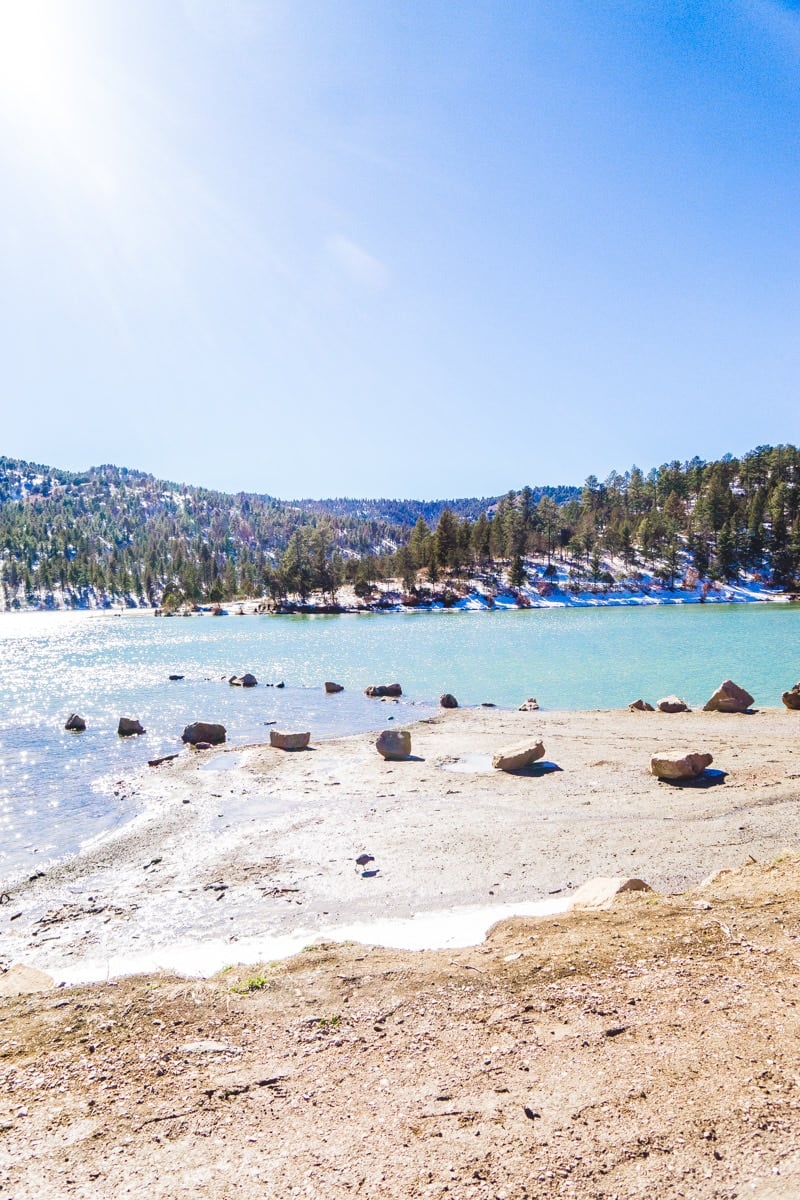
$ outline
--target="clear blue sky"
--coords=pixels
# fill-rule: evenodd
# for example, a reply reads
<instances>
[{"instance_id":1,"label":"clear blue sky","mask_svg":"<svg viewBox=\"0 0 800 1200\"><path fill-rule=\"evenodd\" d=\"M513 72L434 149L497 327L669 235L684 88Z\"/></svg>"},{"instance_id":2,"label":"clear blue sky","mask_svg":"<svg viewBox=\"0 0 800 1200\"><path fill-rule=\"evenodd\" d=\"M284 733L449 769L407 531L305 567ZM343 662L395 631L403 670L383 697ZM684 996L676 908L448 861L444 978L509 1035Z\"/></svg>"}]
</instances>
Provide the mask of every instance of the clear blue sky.
<instances>
[{"instance_id":1,"label":"clear blue sky","mask_svg":"<svg viewBox=\"0 0 800 1200\"><path fill-rule=\"evenodd\" d=\"M282 496L452 496L496 493L528 483L582 482L588 474L800 440L800 4L774 0L0 0L0 453L75 469L110 461L181 481Z\"/></svg>"}]
</instances>

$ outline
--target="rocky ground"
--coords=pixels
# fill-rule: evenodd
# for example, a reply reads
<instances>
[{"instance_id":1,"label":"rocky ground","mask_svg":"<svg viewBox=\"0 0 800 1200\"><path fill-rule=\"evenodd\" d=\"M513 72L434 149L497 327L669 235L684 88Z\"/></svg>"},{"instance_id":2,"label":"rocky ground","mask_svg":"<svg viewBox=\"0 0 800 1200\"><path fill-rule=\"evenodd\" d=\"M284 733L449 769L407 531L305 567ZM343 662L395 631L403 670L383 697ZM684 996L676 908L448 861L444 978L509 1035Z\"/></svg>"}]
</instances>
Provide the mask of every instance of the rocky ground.
<instances>
[{"instance_id":1,"label":"rocky ground","mask_svg":"<svg viewBox=\"0 0 800 1200\"><path fill-rule=\"evenodd\" d=\"M800 860L792 856L770 865L751 865L687 896L623 896L610 912L573 912L555 919L515 919L496 926L485 944L469 950L410 953L332 944L315 947L285 962L232 970L205 981L153 976L7 999L0 1005L0 1194L4 1197L237 1196L530 1198L534 1197L787 1198L800 1194L799 960Z\"/></svg>"},{"instance_id":2,"label":"rocky ground","mask_svg":"<svg viewBox=\"0 0 800 1200\"><path fill-rule=\"evenodd\" d=\"M797 843L798 714L504 713L456 710L412 728L413 760L386 765L363 736L294 755L254 748L223 772L207 770L201 754L156 769L135 785L161 806L124 836L13 890L0 912L3 958L53 970L56 987L15 997L15 970L0 975L0 1197L234 1196L515 1198L742 1197L783 1200L800 1196L800 944L800 858L785 849ZM600 874L640 874L658 891L620 897L613 909L504 921L473 948L414 952L327 941L283 961L233 965L206 980L156 973L90 985L57 987L60 967L145 940L164 958L180 933L217 938L229 965L241 957L237 929L325 929L325 921L373 920L462 904L512 903L556 892L567 902L576 884ZM687 788L661 784L646 772L651 752L710 749L718 772ZM515 777L492 771L486 760L499 745L533 735L544 739L548 764ZM354 871L353 856L366 847L376 854L377 876ZM735 868L701 886L709 870Z\"/></svg>"}]
</instances>

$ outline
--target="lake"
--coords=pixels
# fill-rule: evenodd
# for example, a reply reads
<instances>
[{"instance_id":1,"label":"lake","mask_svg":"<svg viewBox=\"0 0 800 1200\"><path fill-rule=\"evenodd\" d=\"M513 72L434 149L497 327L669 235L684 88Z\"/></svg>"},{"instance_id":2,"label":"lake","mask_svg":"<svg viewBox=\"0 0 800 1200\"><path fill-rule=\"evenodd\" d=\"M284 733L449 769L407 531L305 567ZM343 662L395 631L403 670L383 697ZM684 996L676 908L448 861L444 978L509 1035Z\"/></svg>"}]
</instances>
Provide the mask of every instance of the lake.
<instances>
[{"instance_id":1,"label":"lake","mask_svg":"<svg viewBox=\"0 0 800 1200\"><path fill-rule=\"evenodd\" d=\"M753 693L756 705L779 706L781 693L800 679L800 605L744 604L436 613L154 619L146 614L34 613L0 615L0 880L41 868L49 859L76 851L88 839L109 832L136 814L138 803L118 786L150 758L179 750L182 727L195 719L222 721L233 744L267 740L269 727L310 729L314 739L381 728L392 715L396 724L418 719L436 708L441 692L452 691L461 703L516 706L532 695L546 709L615 708L642 696L652 702L673 691L699 706L724 678L730 677ZM363 696L366 685L398 680L404 688L402 703L390 706ZM147 736L122 740L115 734L119 716L139 717ZM260 686L247 690L229 687L228 677L247 671L255 673ZM72 710L86 717L86 734L67 734L62 725ZM327 678L344 684L344 693L326 697L321 686Z\"/></svg>"}]
</instances>

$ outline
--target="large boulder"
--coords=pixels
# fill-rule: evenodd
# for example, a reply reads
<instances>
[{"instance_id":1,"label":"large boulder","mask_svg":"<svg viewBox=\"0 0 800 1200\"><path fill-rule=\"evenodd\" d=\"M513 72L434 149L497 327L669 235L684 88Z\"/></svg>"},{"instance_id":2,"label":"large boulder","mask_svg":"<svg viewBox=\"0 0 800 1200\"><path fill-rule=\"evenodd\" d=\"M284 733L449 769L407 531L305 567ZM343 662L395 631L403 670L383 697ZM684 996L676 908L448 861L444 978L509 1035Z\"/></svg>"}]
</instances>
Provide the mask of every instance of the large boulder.
<instances>
[{"instance_id":1,"label":"large boulder","mask_svg":"<svg viewBox=\"0 0 800 1200\"><path fill-rule=\"evenodd\" d=\"M650 767L651 773L659 779L671 781L689 780L699 778L714 759L710 753L693 752L682 756L652 756Z\"/></svg>"},{"instance_id":2,"label":"large boulder","mask_svg":"<svg viewBox=\"0 0 800 1200\"><path fill-rule=\"evenodd\" d=\"M525 712L532 711L539 711L539 706L538 701L534 698L527 698L519 707L519 711Z\"/></svg>"},{"instance_id":3,"label":"large boulder","mask_svg":"<svg viewBox=\"0 0 800 1200\"><path fill-rule=\"evenodd\" d=\"M569 908L610 908L617 896L624 893L641 892L652 892L652 888L639 878L611 877L598 877L583 884L572 896L569 903Z\"/></svg>"},{"instance_id":4,"label":"large boulder","mask_svg":"<svg viewBox=\"0 0 800 1200\"><path fill-rule=\"evenodd\" d=\"M455 696L449 693L445 693L440 698L440 707L447 709L455 709L459 707L458 702Z\"/></svg>"},{"instance_id":5,"label":"large boulder","mask_svg":"<svg viewBox=\"0 0 800 1200\"><path fill-rule=\"evenodd\" d=\"M330 681L326 681L324 685L326 694L338 694L344 690L344 686L336 682Z\"/></svg>"},{"instance_id":6,"label":"large boulder","mask_svg":"<svg viewBox=\"0 0 800 1200\"><path fill-rule=\"evenodd\" d=\"M651 712L655 711L653 706L648 702L640 698L628 705L628 707L630 712Z\"/></svg>"},{"instance_id":7,"label":"large boulder","mask_svg":"<svg viewBox=\"0 0 800 1200\"><path fill-rule=\"evenodd\" d=\"M118 724L118 736L123 737L141 735L147 732L142 726L138 719L134 719L121 717Z\"/></svg>"},{"instance_id":8,"label":"large boulder","mask_svg":"<svg viewBox=\"0 0 800 1200\"><path fill-rule=\"evenodd\" d=\"M402 694L402 689L400 683L393 683L386 685L371 685L365 689L365 694L369 697L400 697Z\"/></svg>"},{"instance_id":9,"label":"large boulder","mask_svg":"<svg viewBox=\"0 0 800 1200\"><path fill-rule=\"evenodd\" d=\"M666 713L677 713L691 711L685 700L675 695L671 695L660 699L657 703L657 707L658 711Z\"/></svg>"},{"instance_id":10,"label":"large boulder","mask_svg":"<svg viewBox=\"0 0 800 1200\"><path fill-rule=\"evenodd\" d=\"M270 745L274 748L290 751L305 749L309 746L310 740L310 732L298 732L294 733L282 732L275 730L270 730Z\"/></svg>"},{"instance_id":11,"label":"large boulder","mask_svg":"<svg viewBox=\"0 0 800 1200\"><path fill-rule=\"evenodd\" d=\"M800 682L793 686L790 690L782 694L782 702L789 710L800 711Z\"/></svg>"},{"instance_id":12,"label":"large boulder","mask_svg":"<svg viewBox=\"0 0 800 1200\"><path fill-rule=\"evenodd\" d=\"M214 745L225 743L226 739L226 728L221 724L198 721L186 726L182 734L182 741L187 744L196 745L202 742Z\"/></svg>"},{"instance_id":13,"label":"large boulder","mask_svg":"<svg viewBox=\"0 0 800 1200\"><path fill-rule=\"evenodd\" d=\"M398 761L408 758L411 753L411 736L408 730L384 730L379 735L375 744L377 751L385 759L391 761Z\"/></svg>"},{"instance_id":14,"label":"large boulder","mask_svg":"<svg viewBox=\"0 0 800 1200\"><path fill-rule=\"evenodd\" d=\"M258 680L253 674L248 672L239 677L234 676L229 679L230 686L237 686L245 688L251 688L257 686Z\"/></svg>"},{"instance_id":15,"label":"large boulder","mask_svg":"<svg viewBox=\"0 0 800 1200\"><path fill-rule=\"evenodd\" d=\"M81 732L85 731L87 727L85 719L81 716L75 713L69 715L64 727L67 731Z\"/></svg>"},{"instance_id":16,"label":"large boulder","mask_svg":"<svg viewBox=\"0 0 800 1200\"><path fill-rule=\"evenodd\" d=\"M753 703L753 696L748 692L730 680L726 680L718 688L704 706L703 711L709 712L713 711L725 713L745 713Z\"/></svg>"},{"instance_id":17,"label":"large boulder","mask_svg":"<svg viewBox=\"0 0 800 1200\"><path fill-rule=\"evenodd\" d=\"M527 767L544 756L545 750L543 742L526 741L502 749L493 756L492 763L493 768L507 772L511 772L523 769Z\"/></svg>"}]
</instances>

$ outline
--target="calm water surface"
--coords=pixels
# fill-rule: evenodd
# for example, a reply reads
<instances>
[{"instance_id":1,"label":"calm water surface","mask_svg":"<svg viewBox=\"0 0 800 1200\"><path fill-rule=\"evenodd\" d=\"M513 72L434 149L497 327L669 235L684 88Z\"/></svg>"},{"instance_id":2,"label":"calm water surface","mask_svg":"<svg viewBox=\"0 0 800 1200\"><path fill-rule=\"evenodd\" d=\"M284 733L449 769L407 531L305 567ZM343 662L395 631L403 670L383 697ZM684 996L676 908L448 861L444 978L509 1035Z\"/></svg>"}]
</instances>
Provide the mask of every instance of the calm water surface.
<instances>
[{"instance_id":1,"label":"calm water surface","mask_svg":"<svg viewBox=\"0 0 800 1200\"><path fill-rule=\"evenodd\" d=\"M309 727L316 738L382 727L388 707L362 697L365 685L400 680L405 694L403 704L391 710L397 723L422 716L444 690L454 692L462 704L494 703L513 707L532 695L547 709L622 707L640 695L652 700L673 691L700 705L723 678L732 677L753 693L757 705L778 705L781 692L800 679L800 606L769 604L311 617L173 618L64 613L0 614L0 879L39 867L50 858L75 851L87 839L117 827L136 813L136 802L115 794L115 783L153 757L176 750L184 724L195 719L222 720L233 744L266 739L271 720L281 727ZM138 717L148 731L146 738L118 739L115 728L121 715ZM263 685L249 691L228 686L227 677L250 670ZM85 716L89 728L84 735L67 735L62 726L71 710ZM346 692L327 698L320 685L328 678L345 684ZM169 674L184 674L182 682L169 683ZM285 689L262 686L285 680Z\"/></svg>"}]
</instances>

